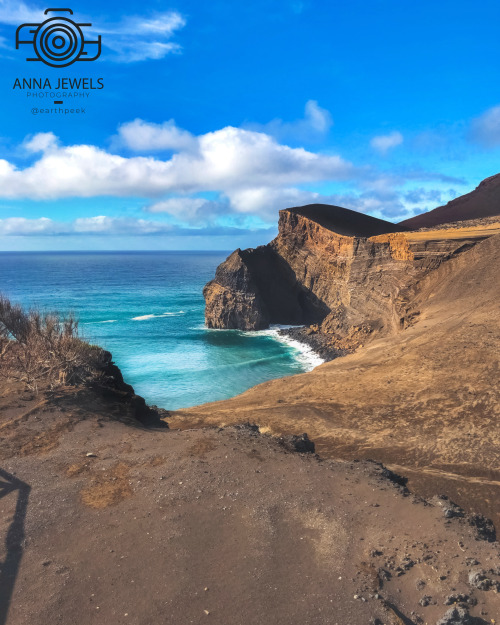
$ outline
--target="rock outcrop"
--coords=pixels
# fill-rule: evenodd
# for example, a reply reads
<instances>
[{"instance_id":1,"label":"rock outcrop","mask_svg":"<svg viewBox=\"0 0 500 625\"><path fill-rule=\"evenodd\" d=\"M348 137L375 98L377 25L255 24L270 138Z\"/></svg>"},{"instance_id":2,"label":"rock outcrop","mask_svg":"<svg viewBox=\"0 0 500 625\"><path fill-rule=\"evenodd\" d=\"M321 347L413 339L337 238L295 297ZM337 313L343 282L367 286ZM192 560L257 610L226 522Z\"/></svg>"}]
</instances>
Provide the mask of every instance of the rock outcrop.
<instances>
[{"instance_id":1,"label":"rock outcrop","mask_svg":"<svg viewBox=\"0 0 500 625\"><path fill-rule=\"evenodd\" d=\"M360 344L367 336L390 332L410 324L418 311L409 310L407 306L412 288L422 277L448 259L469 248L486 235L470 229L448 231L446 235L429 232L421 233L402 231L400 226L345 209L323 205L311 205L280 211L278 235L270 244L253 249L235 251L217 269L215 278L205 286L206 323L209 328L256 330L267 328L271 324L309 325L322 334L332 337L332 348L349 349Z\"/></svg>"}]
</instances>

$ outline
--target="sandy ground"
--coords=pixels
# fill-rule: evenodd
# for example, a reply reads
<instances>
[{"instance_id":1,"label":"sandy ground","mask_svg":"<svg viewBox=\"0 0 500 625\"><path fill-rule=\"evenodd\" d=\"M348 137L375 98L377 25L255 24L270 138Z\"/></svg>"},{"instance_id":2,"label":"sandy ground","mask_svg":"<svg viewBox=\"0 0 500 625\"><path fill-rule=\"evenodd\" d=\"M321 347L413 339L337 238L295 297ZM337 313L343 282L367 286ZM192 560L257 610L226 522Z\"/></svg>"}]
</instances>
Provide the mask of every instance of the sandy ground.
<instances>
[{"instance_id":1,"label":"sandy ground","mask_svg":"<svg viewBox=\"0 0 500 625\"><path fill-rule=\"evenodd\" d=\"M381 467L369 462L322 461L312 454L290 453L272 438L246 428L149 431L134 424L117 422L104 401L96 400L91 413L71 394L47 402L3 390L0 456L0 520L1 548L0 622L9 625L84 624L163 624L216 623L222 625L301 624L350 625L435 623L459 599L479 624L490 623L500 612L500 596L495 589L500 576L499 544L479 540L470 521L443 499L426 504L386 477ZM468 579L477 572L487 590L477 589Z\"/></svg>"}]
</instances>

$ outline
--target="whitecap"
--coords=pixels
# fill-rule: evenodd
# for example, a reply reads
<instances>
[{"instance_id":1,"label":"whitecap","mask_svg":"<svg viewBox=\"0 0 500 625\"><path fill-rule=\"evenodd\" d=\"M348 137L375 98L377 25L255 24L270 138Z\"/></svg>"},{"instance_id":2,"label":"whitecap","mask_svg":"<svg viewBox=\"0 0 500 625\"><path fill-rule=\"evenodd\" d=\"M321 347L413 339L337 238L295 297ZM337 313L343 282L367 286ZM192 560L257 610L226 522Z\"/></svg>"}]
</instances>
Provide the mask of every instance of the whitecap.
<instances>
[{"instance_id":1,"label":"whitecap","mask_svg":"<svg viewBox=\"0 0 500 625\"><path fill-rule=\"evenodd\" d=\"M222 330L209 328L205 325L192 328L193 329L203 329L207 331L224 332L237 332L240 334L251 337L260 336L267 336L293 349L292 356L302 365L306 371L310 371L326 361L308 345L289 336L280 334L279 330L289 329L303 326L271 324L269 328L265 330L250 331L230 330Z\"/></svg>"},{"instance_id":2,"label":"whitecap","mask_svg":"<svg viewBox=\"0 0 500 625\"><path fill-rule=\"evenodd\" d=\"M132 318L132 320L141 320L139 321L155 318L159 318L173 316L178 316L185 313L183 310L176 312L167 312L160 314L151 314L139 316Z\"/></svg>"},{"instance_id":3,"label":"whitecap","mask_svg":"<svg viewBox=\"0 0 500 625\"><path fill-rule=\"evenodd\" d=\"M298 326L271 325L269 329L260 332L265 332L276 340L283 343L297 351L295 355L296 360L300 362L308 372L326 361L308 345L290 337L279 333L279 330L284 329L289 329Z\"/></svg>"}]
</instances>

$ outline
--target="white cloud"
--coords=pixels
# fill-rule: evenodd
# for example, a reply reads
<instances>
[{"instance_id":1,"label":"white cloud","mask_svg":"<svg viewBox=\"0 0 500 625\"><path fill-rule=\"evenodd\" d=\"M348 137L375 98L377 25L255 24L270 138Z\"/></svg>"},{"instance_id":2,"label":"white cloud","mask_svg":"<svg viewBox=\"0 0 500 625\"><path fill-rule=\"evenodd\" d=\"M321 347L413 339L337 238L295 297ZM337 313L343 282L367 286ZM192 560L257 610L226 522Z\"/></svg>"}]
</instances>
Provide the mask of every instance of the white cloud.
<instances>
[{"instance_id":1,"label":"white cloud","mask_svg":"<svg viewBox=\"0 0 500 625\"><path fill-rule=\"evenodd\" d=\"M122 124L118 129L118 144L122 144L131 149L137 151L173 150L174 151L189 149L197 147L197 140L192 134L185 130L178 128L173 119L161 124L147 123L140 119L136 119L133 121Z\"/></svg>"},{"instance_id":2,"label":"white cloud","mask_svg":"<svg viewBox=\"0 0 500 625\"><path fill-rule=\"evenodd\" d=\"M36 23L42 21L43 21L45 9L33 7L23 2L19 2L15 0L0 0L0 23L18 26L26 22Z\"/></svg>"},{"instance_id":3,"label":"white cloud","mask_svg":"<svg viewBox=\"0 0 500 625\"><path fill-rule=\"evenodd\" d=\"M254 187L252 188L244 188L232 190L228 194L231 204L239 213L256 214L265 212L270 215L282 209L294 206L299 206L319 201L320 194L315 192L307 191L292 187L277 188L269 187Z\"/></svg>"},{"instance_id":4,"label":"white cloud","mask_svg":"<svg viewBox=\"0 0 500 625\"><path fill-rule=\"evenodd\" d=\"M303 118L290 122L286 122L281 119L275 119L265 124L246 124L244 127L250 130L259 131L271 135L280 140L292 140L307 143L316 141L324 137L330 130L333 124L333 120L329 111L319 106L317 100L310 100L306 102Z\"/></svg>"},{"instance_id":5,"label":"white cloud","mask_svg":"<svg viewBox=\"0 0 500 625\"><path fill-rule=\"evenodd\" d=\"M170 194L190 194L212 191L228 195L242 189L261 187L273 188L293 186L310 181L347 179L356 174L353 166L338 156L327 156L280 144L266 134L229 127L197 137L197 149L182 151L165 160L139 156L126 158L91 145L60 146L51 133L33 136L26 144L32 149L42 150L40 157L28 167L20 169L5 159L0 159L0 198L55 199L69 197L122 196L152 197Z\"/></svg>"},{"instance_id":6,"label":"white cloud","mask_svg":"<svg viewBox=\"0 0 500 625\"><path fill-rule=\"evenodd\" d=\"M145 207L143 210L148 213L155 214L167 214L173 217L180 222L199 225L204 224L213 223L217 216L226 216L234 211L232 206L230 206L228 201L225 197L218 201L210 200L198 197L172 197Z\"/></svg>"},{"instance_id":7,"label":"white cloud","mask_svg":"<svg viewBox=\"0 0 500 625\"><path fill-rule=\"evenodd\" d=\"M179 44L169 41L176 33L186 25L186 19L177 11L168 11L160 13L156 13L150 16L126 16L116 25L111 25L104 23L95 22L93 26L94 32L102 34L102 44L115 53L114 60L122 62L134 62L160 59L171 53L180 53L182 49Z\"/></svg>"},{"instance_id":8,"label":"white cloud","mask_svg":"<svg viewBox=\"0 0 500 625\"><path fill-rule=\"evenodd\" d=\"M172 233L176 228L170 224L140 219L103 216L94 216L96 217L80 218L70 222L60 222L44 217L36 219L20 218L12 218L0 219L0 236L49 236L83 234L112 235L135 234L140 235Z\"/></svg>"},{"instance_id":9,"label":"white cloud","mask_svg":"<svg viewBox=\"0 0 500 625\"><path fill-rule=\"evenodd\" d=\"M94 19L90 16L76 12L73 18L77 23L82 21L92 23L92 36L102 34L102 45L112 51L108 59L117 62L134 62L160 59L171 53L179 53L183 50L180 45L169 40L186 25L186 20L179 12L174 10L154 13L147 16L125 16L116 24ZM45 6L37 6L13 0L0 0L0 23L18 26L24 23L40 23L48 18L44 15ZM2 43L0 38L0 47L4 47Z\"/></svg>"},{"instance_id":10,"label":"white cloud","mask_svg":"<svg viewBox=\"0 0 500 625\"><path fill-rule=\"evenodd\" d=\"M26 151L34 153L43 152L48 152L56 148L58 144L58 139L53 132L47 132L45 133L39 133L33 136L29 137L23 142L23 146Z\"/></svg>"},{"instance_id":11,"label":"white cloud","mask_svg":"<svg viewBox=\"0 0 500 625\"><path fill-rule=\"evenodd\" d=\"M12 218L0 219L0 237L18 236L31 237L51 237L87 235L92 236L159 236L163 235L172 236L231 236L246 235L252 233L266 233L270 230L266 228L247 228L213 225L201 228L197 227L187 228L162 222L141 219L104 216L97 216L85 218L79 218L69 222L56 221L45 217L35 219L21 218Z\"/></svg>"},{"instance_id":12,"label":"white cloud","mask_svg":"<svg viewBox=\"0 0 500 625\"><path fill-rule=\"evenodd\" d=\"M473 120L471 127L471 138L476 142L486 147L491 148L498 146L500 146L500 105L491 108L477 118Z\"/></svg>"},{"instance_id":13,"label":"white cloud","mask_svg":"<svg viewBox=\"0 0 500 625\"><path fill-rule=\"evenodd\" d=\"M371 139L370 144L373 148L382 154L386 154L389 150L402 144L404 139L402 133L395 131L387 135L376 136Z\"/></svg>"}]
</instances>

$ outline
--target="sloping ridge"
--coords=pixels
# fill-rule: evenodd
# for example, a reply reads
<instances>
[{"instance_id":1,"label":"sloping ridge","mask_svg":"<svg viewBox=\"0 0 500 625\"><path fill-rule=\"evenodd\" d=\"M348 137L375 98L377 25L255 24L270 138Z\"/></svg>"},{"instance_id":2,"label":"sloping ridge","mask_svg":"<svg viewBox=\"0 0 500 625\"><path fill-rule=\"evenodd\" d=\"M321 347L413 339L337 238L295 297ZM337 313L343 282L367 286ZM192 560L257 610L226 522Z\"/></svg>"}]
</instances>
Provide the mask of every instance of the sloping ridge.
<instances>
[{"instance_id":1,"label":"sloping ridge","mask_svg":"<svg viewBox=\"0 0 500 625\"><path fill-rule=\"evenodd\" d=\"M500 214L500 174L497 174L482 181L474 191L459 197L438 208L403 221L399 223L397 227L405 227L411 229L415 229L434 226L447 223L495 216Z\"/></svg>"},{"instance_id":2,"label":"sloping ridge","mask_svg":"<svg viewBox=\"0 0 500 625\"><path fill-rule=\"evenodd\" d=\"M302 216L339 235L346 236L363 237L370 237L385 234L404 231L408 228L355 211L334 205L320 204L312 204L308 205L286 209L288 212Z\"/></svg>"}]
</instances>

